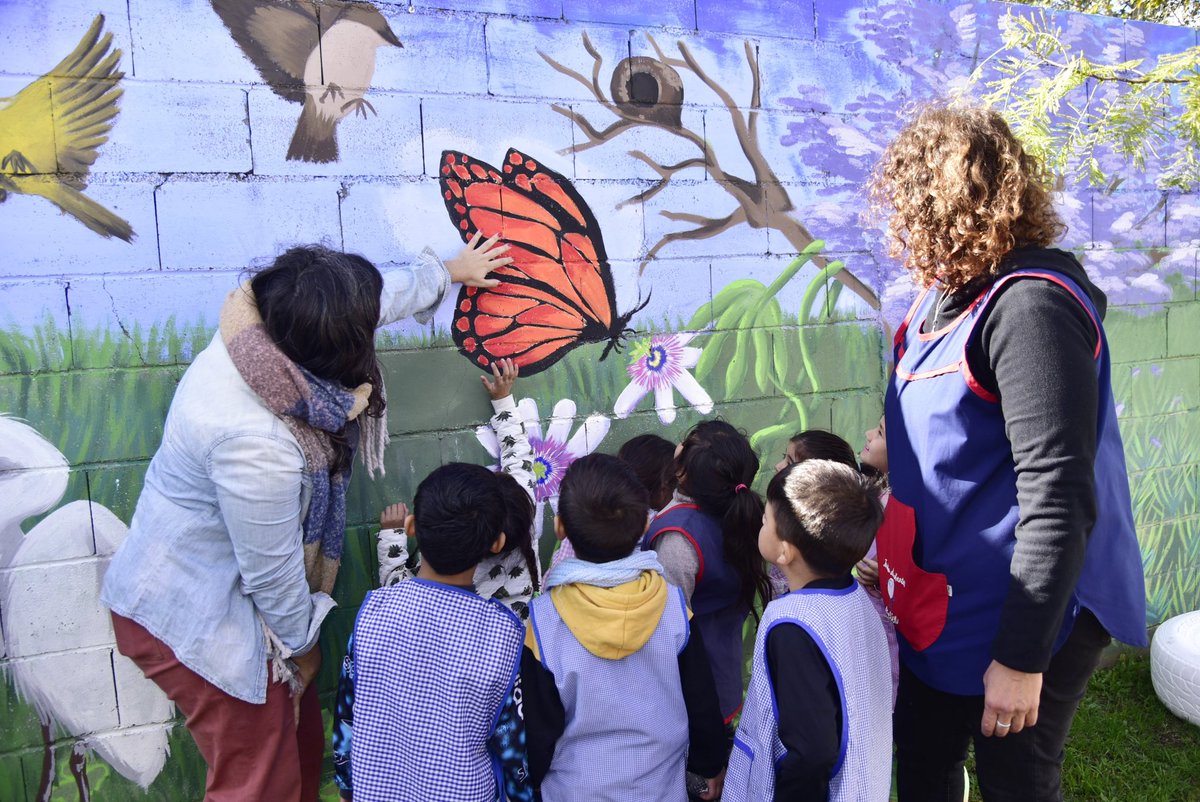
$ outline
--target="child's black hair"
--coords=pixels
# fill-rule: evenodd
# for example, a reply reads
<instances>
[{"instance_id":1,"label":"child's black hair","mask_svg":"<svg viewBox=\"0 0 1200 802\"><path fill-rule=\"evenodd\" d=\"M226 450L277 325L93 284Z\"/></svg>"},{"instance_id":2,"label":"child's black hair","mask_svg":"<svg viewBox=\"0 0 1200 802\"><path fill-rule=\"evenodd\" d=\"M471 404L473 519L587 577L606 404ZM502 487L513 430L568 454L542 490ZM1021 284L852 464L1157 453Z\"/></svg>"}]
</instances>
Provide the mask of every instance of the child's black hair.
<instances>
[{"instance_id":1,"label":"child's black hair","mask_svg":"<svg viewBox=\"0 0 1200 802\"><path fill-rule=\"evenodd\" d=\"M534 591L540 591L540 578L533 546L531 532L535 511L533 503L527 490L513 477L506 473L498 473L497 478L505 509L503 528L506 537L506 541L501 553L505 554L518 549L525 559Z\"/></svg>"},{"instance_id":2,"label":"child's black hair","mask_svg":"<svg viewBox=\"0 0 1200 802\"><path fill-rule=\"evenodd\" d=\"M490 553L491 547L503 529L505 518L505 505L497 475L482 466L463 463L450 463L434 470L419 484L414 498L413 513L416 523L416 538L422 557L438 574L451 575L471 569Z\"/></svg>"},{"instance_id":3,"label":"child's black hair","mask_svg":"<svg viewBox=\"0 0 1200 802\"><path fill-rule=\"evenodd\" d=\"M854 450L849 443L839 436L830 432L818 429L809 429L794 435L788 443L796 448L797 462L813 459L831 460L845 464L857 470L859 466Z\"/></svg>"},{"instance_id":4,"label":"child's black hair","mask_svg":"<svg viewBox=\"0 0 1200 802\"><path fill-rule=\"evenodd\" d=\"M656 510L662 509L670 500L677 483L674 473L674 458L675 444L657 435L651 434L643 434L626 441L618 451L617 456L630 465L649 494L649 508Z\"/></svg>"},{"instance_id":5,"label":"child's black hair","mask_svg":"<svg viewBox=\"0 0 1200 802\"><path fill-rule=\"evenodd\" d=\"M780 539L796 546L810 568L822 577L838 577L847 573L866 555L882 521L883 510L878 498L878 489L874 481L862 475L858 470L838 461L811 459L787 467L772 478L767 488L767 503L771 505L777 534Z\"/></svg>"},{"instance_id":6,"label":"child's black hair","mask_svg":"<svg viewBox=\"0 0 1200 802\"><path fill-rule=\"evenodd\" d=\"M694 500L701 510L718 520L722 528L724 557L740 578L740 600L754 611L754 597L759 595L764 605L771 599L770 585L757 545L764 508L762 498L750 488L759 467L759 461L745 436L726 421L713 420L700 422L687 434L674 464L680 491Z\"/></svg>"},{"instance_id":7,"label":"child's black hair","mask_svg":"<svg viewBox=\"0 0 1200 802\"><path fill-rule=\"evenodd\" d=\"M560 488L558 515L577 557L590 562L601 563L620 559L632 553L645 530L647 521L648 494L632 468L621 459L608 454L594 453L574 461L567 470Z\"/></svg>"}]
</instances>

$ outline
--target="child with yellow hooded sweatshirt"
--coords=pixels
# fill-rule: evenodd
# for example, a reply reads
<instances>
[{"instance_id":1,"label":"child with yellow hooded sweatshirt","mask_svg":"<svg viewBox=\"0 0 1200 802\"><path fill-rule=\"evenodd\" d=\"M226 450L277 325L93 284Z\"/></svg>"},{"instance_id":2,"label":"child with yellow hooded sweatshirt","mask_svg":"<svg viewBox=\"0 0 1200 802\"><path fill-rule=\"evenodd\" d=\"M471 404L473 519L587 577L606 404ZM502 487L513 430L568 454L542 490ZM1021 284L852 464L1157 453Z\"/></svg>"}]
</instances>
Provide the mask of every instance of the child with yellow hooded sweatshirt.
<instances>
[{"instance_id":1,"label":"child with yellow hooded sweatshirt","mask_svg":"<svg viewBox=\"0 0 1200 802\"><path fill-rule=\"evenodd\" d=\"M685 802L685 769L709 779L699 799L718 799L725 774L726 736L708 658L681 591L667 583L654 553L636 549L646 527L647 493L631 468L617 457L595 453L573 462L562 482L555 526L558 537L569 537L577 557L563 561L546 577L547 592L532 601L521 663L524 714L531 780L545 802L573 799Z\"/></svg>"}]
</instances>

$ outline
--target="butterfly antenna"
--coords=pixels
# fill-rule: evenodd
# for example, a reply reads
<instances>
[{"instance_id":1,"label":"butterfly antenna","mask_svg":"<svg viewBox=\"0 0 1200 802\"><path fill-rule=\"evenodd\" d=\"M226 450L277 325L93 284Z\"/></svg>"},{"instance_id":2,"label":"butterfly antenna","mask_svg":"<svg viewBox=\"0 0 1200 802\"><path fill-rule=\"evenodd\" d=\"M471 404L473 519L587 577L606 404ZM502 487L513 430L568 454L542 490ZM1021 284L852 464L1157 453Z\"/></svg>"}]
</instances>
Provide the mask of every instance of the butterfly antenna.
<instances>
[{"instance_id":1,"label":"butterfly antenna","mask_svg":"<svg viewBox=\"0 0 1200 802\"><path fill-rule=\"evenodd\" d=\"M612 350L621 351L623 346L623 339L635 333L635 330L627 325L631 318L647 306L652 294L648 292L646 298L642 300L632 309L619 318L613 330L613 334L600 357L600 361L604 360Z\"/></svg>"}]
</instances>

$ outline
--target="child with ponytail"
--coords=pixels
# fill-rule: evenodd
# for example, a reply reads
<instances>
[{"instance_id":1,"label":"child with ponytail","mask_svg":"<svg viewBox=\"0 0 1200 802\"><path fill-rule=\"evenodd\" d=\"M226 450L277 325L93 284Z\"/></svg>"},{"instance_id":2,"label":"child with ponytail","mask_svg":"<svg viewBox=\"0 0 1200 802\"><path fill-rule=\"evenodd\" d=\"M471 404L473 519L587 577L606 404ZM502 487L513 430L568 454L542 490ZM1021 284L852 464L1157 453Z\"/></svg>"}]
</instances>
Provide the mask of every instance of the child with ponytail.
<instances>
[{"instance_id":1,"label":"child with ponytail","mask_svg":"<svg viewBox=\"0 0 1200 802\"><path fill-rule=\"evenodd\" d=\"M756 542L764 511L763 500L750 487L760 465L746 437L726 421L702 421L689 432L676 450L675 466L678 488L670 504L652 521L642 543L643 549L655 549L667 580L683 590L708 653L716 684L722 714L728 724L740 709L742 701L742 641L744 620L752 613L756 596L765 604L772 594Z\"/></svg>"}]
</instances>

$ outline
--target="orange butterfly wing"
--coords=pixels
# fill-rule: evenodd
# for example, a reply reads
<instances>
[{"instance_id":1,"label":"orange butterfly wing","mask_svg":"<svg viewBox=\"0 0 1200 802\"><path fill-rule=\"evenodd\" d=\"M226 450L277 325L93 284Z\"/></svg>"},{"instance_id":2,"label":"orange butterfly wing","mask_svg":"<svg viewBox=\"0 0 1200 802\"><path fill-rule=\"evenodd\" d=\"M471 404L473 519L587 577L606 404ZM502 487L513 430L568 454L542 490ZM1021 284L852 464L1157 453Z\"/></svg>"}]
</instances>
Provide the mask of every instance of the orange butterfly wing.
<instances>
[{"instance_id":1,"label":"orange butterfly wing","mask_svg":"<svg viewBox=\"0 0 1200 802\"><path fill-rule=\"evenodd\" d=\"M567 179L514 149L508 150L501 170L457 151L444 151L440 167L440 184L447 211L465 242L478 232L486 238L497 235L509 244L513 263L490 274L502 283L493 288L461 288L452 322L452 335L459 350L481 368L488 368L498 358L513 358L526 376L545 370L581 343L608 341L610 348L618 342L632 313L619 317L615 311L615 292L599 226L589 207Z\"/></svg>"}]
</instances>

